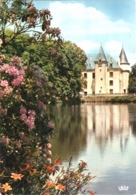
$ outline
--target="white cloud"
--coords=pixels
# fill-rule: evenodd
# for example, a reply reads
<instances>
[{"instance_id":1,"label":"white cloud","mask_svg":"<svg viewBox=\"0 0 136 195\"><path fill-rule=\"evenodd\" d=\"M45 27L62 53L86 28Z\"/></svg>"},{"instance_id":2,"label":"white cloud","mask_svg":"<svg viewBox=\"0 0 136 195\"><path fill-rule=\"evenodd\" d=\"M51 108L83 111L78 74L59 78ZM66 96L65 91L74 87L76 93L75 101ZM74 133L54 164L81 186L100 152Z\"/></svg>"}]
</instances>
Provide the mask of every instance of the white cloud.
<instances>
[{"instance_id":1,"label":"white cloud","mask_svg":"<svg viewBox=\"0 0 136 195\"><path fill-rule=\"evenodd\" d=\"M110 17L106 15L102 12L93 7L85 7L85 5L81 3L74 3L60 2L56 1L50 3L49 8L53 17L52 24L53 27L59 27L61 30L62 36L65 40L69 40L75 43L80 47L87 53L96 53L99 49L101 42L103 46L106 53L109 53L117 60L120 53L122 46L122 42L125 46L127 42L127 47L131 48L132 43L133 42L127 39L131 36L133 36L132 27L130 24L121 19L119 20L113 21ZM127 52L127 56L130 63L132 64L134 60L134 54L131 52ZM126 47L125 50L126 52Z\"/></svg>"},{"instance_id":2,"label":"white cloud","mask_svg":"<svg viewBox=\"0 0 136 195\"><path fill-rule=\"evenodd\" d=\"M108 52L109 53L113 56L119 56L120 52L122 48L122 44L120 42L113 40L110 41L105 43L105 48Z\"/></svg>"},{"instance_id":3,"label":"white cloud","mask_svg":"<svg viewBox=\"0 0 136 195\"><path fill-rule=\"evenodd\" d=\"M92 53L95 51L93 50L98 50L99 46L100 48L100 43L98 42L93 42L90 40L82 40L84 41L77 42L77 45L85 51L85 53Z\"/></svg>"},{"instance_id":4,"label":"white cloud","mask_svg":"<svg viewBox=\"0 0 136 195\"><path fill-rule=\"evenodd\" d=\"M55 3L50 3L50 5L49 9L50 9L53 16L53 18L52 25L60 27L65 38L66 37L71 37L77 39L78 36L88 36L94 34L98 34L96 35L103 34L124 33L126 33L130 32L130 24L122 20L119 20L114 22L109 19L106 15L95 8L93 7L85 7L83 4L79 3L69 3L53 2Z\"/></svg>"},{"instance_id":5,"label":"white cloud","mask_svg":"<svg viewBox=\"0 0 136 195\"><path fill-rule=\"evenodd\" d=\"M111 42L106 42L105 44L105 48L110 54L112 56L116 59L114 60L117 60L117 56L118 58L121 51L122 47L124 47L120 42L113 40L109 41ZM134 52L130 52L126 49L128 48L124 48L128 61L132 67L132 64L133 66L136 61L135 55Z\"/></svg>"}]
</instances>

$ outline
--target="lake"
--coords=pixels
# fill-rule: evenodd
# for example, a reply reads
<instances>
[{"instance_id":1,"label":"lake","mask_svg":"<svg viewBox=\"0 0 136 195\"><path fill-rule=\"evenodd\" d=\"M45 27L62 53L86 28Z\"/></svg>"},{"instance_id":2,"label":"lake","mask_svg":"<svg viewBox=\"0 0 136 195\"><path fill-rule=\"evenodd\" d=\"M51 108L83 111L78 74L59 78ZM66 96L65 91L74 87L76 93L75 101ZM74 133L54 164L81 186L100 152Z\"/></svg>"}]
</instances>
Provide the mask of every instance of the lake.
<instances>
[{"instance_id":1,"label":"lake","mask_svg":"<svg viewBox=\"0 0 136 195\"><path fill-rule=\"evenodd\" d=\"M52 141L52 152L54 157L60 157L65 166L68 164L70 158L71 156L73 160L73 164L76 164L83 160L87 162L88 168L91 173L96 176L91 183L86 186L86 188L96 192L96 194L112 194L110 195L119 194L136 194L136 104L110 104L86 103L81 105L73 106L67 106L57 105L49 107L49 113L51 118L55 124L55 135ZM125 186L126 188L121 190L121 186Z\"/></svg>"}]
</instances>

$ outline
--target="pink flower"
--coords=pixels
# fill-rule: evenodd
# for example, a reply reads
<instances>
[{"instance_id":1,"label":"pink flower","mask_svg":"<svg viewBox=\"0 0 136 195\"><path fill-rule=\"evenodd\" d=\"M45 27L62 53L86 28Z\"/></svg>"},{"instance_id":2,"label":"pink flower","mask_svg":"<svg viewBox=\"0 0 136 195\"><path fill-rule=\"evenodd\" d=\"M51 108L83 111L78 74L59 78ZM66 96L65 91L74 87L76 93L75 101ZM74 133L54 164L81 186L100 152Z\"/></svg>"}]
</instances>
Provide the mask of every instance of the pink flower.
<instances>
[{"instance_id":1,"label":"pink flower","mask_svg":"<svg viewBox=\"0 0 136 195\"><path fill-rule=\"evenodd\" d=\"M29 114L35 116L36 114L37 113L33 110L29 110L28 113Z\"/></svg>"},{"instance_id":2,"label":"pink flower","mask_svg":"<svg viewBox=\"0 0 136 195\"><path fill-rule=\"evenodd\" d=\"M28 118L31 122L34 122L35 121L35 117L33 115L29 115Z\"/></svg>"},{"instance_id":3,"label":"pink flower","mask_svg":"<svg viewBox=\"0 0 136 195\"><path fill-rule=\"evenodd\" d=\"M20 118L23 122L24 121L28 118L27 117L25 113L23 114L21 114Z\"/></svg>"},{"instance_id":4,"label":"pink flower","mask_svg":"<svg viewBox=\"0 0 136 195\"><path fill-rule=\"evenodd\" d=\"M20 110L20 114L26 114L27 110L26 112L26 108L22 107Z\"/></svg>"},{"instance_id":5,"label":"pink flower","mask_svg":"<svg viewBox=\"0 0 136 195\"><path fill-rule=\"evenodd\" d=\"M37 81L36 80L36 84L38 87L42 87L42 86L41 82Z\"/></svg>"},{"instance_id":6,"label":"pink flower","mask_svg":"<svg viewBox=\"0 0 136 195\"><path fill-rule=\"evenodd\" d=\"M0 98L2 98L5 94L3 90L0 90Z\"/></svg>"},{"instance_id":7,"label":"pink flower","mask_svg":"<svg viewBox=\"0 0 136 195\"><path fill-rule=\"evenodd\" d=\"M7 87L8 85L8 81L6 80L2 80L0 83L1 86L3 87Z\"/></svg>"},{"instance_id":8,"label":"pink flower","mask_svg":"<svg viewBox=\"0 0 136 195\"><path fill-rule=\"evenodd\" d=\"M56 54L56 49L55 48L51 48L50 51L51 54Z\"/></svg>"},{"instance_id":9,"label":"pink flower","mask_svg":"<svg viewBox=\"0 0 136 195\"><path fill-rule=\"evenodd\" d=\"M47 154L52 155L52 153L49 149L47 152Z\"/></svg>"},{"instance_id":10,"label":"pink flower","mask_svg":"<svg viewBox=\"0 0 136 195\"><path fill-rule=\"evenodd\" d=\"M17 77L18 78L13 79L12 84L13 86L17 86L21 84L23 81L23 76L21 75Z\"/></svg>"},{"instance_id":11,"label":"pink flower","mask_svg":"<svg viewBox=\"0 0 136 195\"><path fill-rule=\"evenodd\" d=\"M7 113L7 109L0 108L0 117L2 117L6 115Z\"/></svg>"},{"instance_id":12,"label":"pink flower","mask_svg":"<svg viewBox=\"0 0 136 195\"><path fill-rule=\"evenodd\" d=\"M25 71L23 67L20 71L19 69L19 75L25 76Z\"/></svg>"},{"instance_id":13,"label":"pink flower","mask_svg":"<svg viewBox=\"0 0 136 195\"><path fill-rule=\"evenodd\" d=\"M41 109L46 110L46 105L41 101L39 101L38 104L38 108Z\"/></svg>"},{"instance_id":14,"label":"pink flower","mask_svg":"<svg viewBox=\"0 0 136 195\"><path fill-rule=\"evenodd\" d=\"M5 95L10 94L13 90L13 88L9 86L8 86L4 88L4 91Z\"/></svg>"},{"instance_id":15,"label":"pink flower","mask_svg":"<svg viewBox=\"0 0 136 195\"><path fill-rule=\"evenodd\" d=\"M34 128L34 121L32 121L28 119L26 119L25 122L31 130L32 129Z\"/></svg>"},{"instance_id":16,"label":"pink flower","mask_svg":"<svg viewBox=\"0 0 136 195\"><path fill-rule=\"evenodd\" d=\"M1 142L6 145L10 144L9 143L9 138L4 136L1 138Z\"/></svg>"},{"instance_id":17,"label":"pink flower","mask_svg":"<svg viewBox=\"0 0 136 195\"><path fill-rule=\"evenodd\" d=\"M36 114L34 110L29 110L28 112L29 116L27 117L26 113L26 109L25 108L21 108L20 111L21 117L20 115L20 120L24 121L25 124L31 129L35 128L34 127L35 117Z\"/></svg>"},{"instance_id":18,"label":"pink flower","mask_svg":"<svg viewBox=\"0 0 136 195\"><path fill-rule=\"evenodd\" d=\"M17 56L13 56L11 59L11 62L19 64L21 62L21 58Z\"/></svg>"},{"instance_id":19,"label":"pink flower","mask_svg":"<svg viewBox=\"0 0 136 195\"><path fill-rule=\"evenodd\" d=\"M49 148L51 148L51 144L49 143L48 143L45 145Z\"/></svg>"},{"instance_id":20,"label":"pink flower","mask_svg":"<svg viewBox=\"0 0 136 195\"><path fill-rule=\"evenodd\" d=\"M52 129L54 129L54 124L50 122L48 122L48 127Z\"/></svg>"},{"instance_id":21,"label":"pink flower","mask_svg":"<svg viewBox=\"0 0 136 195\"><path fill-rule=\"evenodd\" d=\"M21 139L25 138L24 137L24 132L20 132L18 133Z\"/></svg>"},{"instance_id":22,"label":"pink flower","mask_svg":"<svg viewBox=\"0 0 136 195\"><path fill-rule=\"evenodd\" d=\"M46 158L47 157L46 154L43 154L43 157Z\"/></svg>"},{"instance_id":23,"label":"pink flower","mask_svg":"<svg viewBox=\"0 0 136 195\"><path fill-rule=\"evenodd\" d=\"M20 139L19 141L15 141L17 142L15 143L17 148L21 148L21 146Z\"/></svg>"},{"instance_id":24,"label":"pink flower","mask_svg":"<svg viewBox=\"0 0 136 195\"><path fill-rule=\"evenodd\" d=\"M52 160L49 158L47 158L47 160L51 165Z\"/></svg>"},{"instance_id":25,"label":"pink flower","mask_svg":"<svg viewBox=\"0 0 136 195\"><path fill-rule=\"evenodd\" d=\"M54 30L57 36L58 35L61 33L61 32L59 28L54 28Z\"/></svg>"},{"instance_id":26,"label":"pink flower","mask_svg":"<svg viewBox=\"0 0 136 195\"><path fill-rule=\"evenodd\" d=\"M2 72L7 70L9 66L8 64L4 64L4 65L0 67L0 71Z\"/></svg>"},{"instance_id":27,"label":"pink flower","mask_svg":"<svg viewBox=\"0 0 136 195\"><path fill-rule=\"evenodd\" d=\"M14 77L19 75L19 73L18 69L14 66L9 66L7 69L7 73L12 76L14 76Z\"/></svg>"}]
</instances>

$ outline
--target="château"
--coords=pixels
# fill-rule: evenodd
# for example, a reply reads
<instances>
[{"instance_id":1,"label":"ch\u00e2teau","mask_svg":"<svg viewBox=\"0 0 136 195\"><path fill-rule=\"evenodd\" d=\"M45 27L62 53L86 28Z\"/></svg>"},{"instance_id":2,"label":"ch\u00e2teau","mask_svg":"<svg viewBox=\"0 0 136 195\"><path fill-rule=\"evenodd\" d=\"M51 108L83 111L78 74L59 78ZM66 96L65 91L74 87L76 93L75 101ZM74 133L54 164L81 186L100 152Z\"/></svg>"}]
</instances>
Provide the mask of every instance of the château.
<instances>
[{"instance_id":1,"label":"ch\u00e2teau","mask_svg":"<svg viewBox=\"0 0 136 195\"><path fill-rule=\"evenodd\" d=\"M129 79L130 65L127 58L124 48L122 48L117 62L109 55L111 54L105 54L102 46L101 45L98 54L93 54L88 56L86 64L86 70L82 72L83 86L81 94L88 95L99 94L103 95L110 94L118 94L116 95L123 94L127 94L128 92L128 85Z\"/></svg>"}]
</instances>

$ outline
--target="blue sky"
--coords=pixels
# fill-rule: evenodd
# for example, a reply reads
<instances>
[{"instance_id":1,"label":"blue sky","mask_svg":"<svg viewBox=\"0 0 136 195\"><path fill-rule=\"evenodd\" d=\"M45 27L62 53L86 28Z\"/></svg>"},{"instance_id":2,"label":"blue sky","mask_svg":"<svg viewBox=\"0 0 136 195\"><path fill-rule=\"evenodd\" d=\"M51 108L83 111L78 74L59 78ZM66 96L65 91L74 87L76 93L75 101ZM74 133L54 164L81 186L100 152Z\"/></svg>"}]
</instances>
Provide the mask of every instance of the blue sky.
<instances>
[{"instance_id":1,"label":"blue sky","mask_svg":"<svg viewBox=\"0 0 136 195\"><path fill-rule=\"evenodd\" d=\"M101 44L103 46L105 53L110 53L114 58L117 62L122 46L123 46L126 52L127 58L132 66L136 61L136 40L135 33L136 35L136 30L135 26L136 20L135 8L136 0L77 0L79 1L73 0L65 0L61 1L49 0L33 0L35 6L40 9L49 9L53 17L52 24L53 27L59 27L61 30L62 36L65 40L69 40L75 43L84 50L86 54L97 53Z\"/></svg>"}]
</instances>

